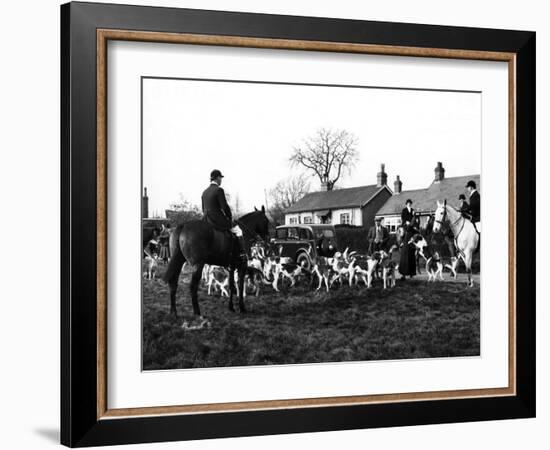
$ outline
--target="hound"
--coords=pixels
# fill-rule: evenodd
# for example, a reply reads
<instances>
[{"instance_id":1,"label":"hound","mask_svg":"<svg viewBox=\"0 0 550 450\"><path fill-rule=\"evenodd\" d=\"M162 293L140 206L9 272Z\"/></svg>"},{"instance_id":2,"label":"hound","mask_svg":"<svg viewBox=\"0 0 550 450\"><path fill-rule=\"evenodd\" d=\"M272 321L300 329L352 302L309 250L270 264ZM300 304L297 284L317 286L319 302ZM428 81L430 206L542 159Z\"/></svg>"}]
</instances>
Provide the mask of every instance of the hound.
<instances>
[{"instance_id":1,"label":"hound","mask_svg":"<svg viewBox=\"0 0 550 450\"><path fill-rule=\"evenodd\" d=\"M378 264L382 271L383 289L387 289L387 287L395 287L395 273L398 266L392 258L392 255L388 253L382 252L381 259Z\"/></svg>"},{"instance_id":2,"label":"hound","mask_svg":"<svg viewBox=\"0 0 550 450\"><path fill-rule=\"evenodd\" d=\"M442 256L440 252L429 245L425 250L424 248L422 255L426 260L426 270L428 273L428 281L435 281L438 275L440 280L443 280L443 270L447 267L450 271L452 276L456 279L457 275L457 268L459 260L458 257L450 256Z\"/></svg>"},{"instance_id":3,"label":"hound","mask_svg":"<svg viewBox=\"0 0 550 450\"><path fill-rule=\"evenodd\" d=\"M253 267L258 270L262 272L263 272L263 267L264 265L263 260L256 256L254 256L248 260L248 265L249 267Z\"/></svg>"},{"instance_id":4,"label":"hound","mask_svg":"<svg viewBox=\"0 0 550 450\"><path fill-rule=\"evenodd\" d=\"M443 272L443 264L440 257L439 252L435 251L433 255L428 258L426 262L426 269L428 276L428 282L433 281L435 282L438 275L441 281L443 281L442 270Z\"/></svg>"},{"instance_id":5,"label":"hound","mask_svg":"<svg viewBox=\"0 0 550 450\"><path fill-rule=\"evenodd\" d=\"M333 259L331 268L334 273L330 282L331 287L337 279L342 285L343 279L346 275L349 279L349 284L351 287L354 271L355 257L349 257L348 253L348 249L347 247L343 254L336 253Z\"/></svg>"},{"instance_id":6,"label":"hound","mask_svg":"<svg viewBox=\"0 0 550 450\"><path fill-rule=\"evenodd\" d=\"M264 246L260 243L255 243L255 244L251 246L250 251L251 258L256 258L260 260L264 260L266 258Z\"/></svg>"},{"instance_id":7,"label":"hound","mask_svg":"<svg viewBox=\"0 0 550 450\"><path fill-rule=\"evenodd\" d=\"M262 271L253 266L248 266L245 273L245 280L243 296L246 296L246 288L249 287L253 288L254 293L257 298L260 293L260 288L262 283L265 279L264 275Z\"/></svg>"},{"instance_id":8,"label":"hound","mask_svg":"<svg viewBox=\"0 0 550 450\"><path fill-rule=\"evenodd\" d=\"M215 290L219 290L222 296L230 297L227 289L229 285L229 272L224 268L220 266L210 265L208 268L207 280L208 292L207 290L208 295L211 295L212 286Z\"/></svg>"},{"instance_id":9,"label":"hound","mask_svg":"<svg viewBox=\"0 0 550 450\"><path fill-rule=\"evenodd\" d=\"M209 279L209 275L211 266L209 264L205 264L201 275L201 279L203 283L205 286L208 285ZM186 267L187 262L185 262L183 267ZM183 270L184 269L182 267L182 272Z\"/></svg>"},{"instance_id":10,"label":"hound","mask_svg":"<svg viewBox=\"0 0 550 450\"><path fill-rule=\"evenodd\" d=\"M315 291L319 291L321 288L324 281L327 293L329 292L329 278L331 273L332 267L332 261L325 257L318 257L312 268L312 274L316 274L319 279L319 284Z\"/></svg>"},{"instance_id":11,"label":"hound","mask_svg":"<svg viewBox=\"0 0 550 450\"><path fill-rule=\"evenodd\" d=\"M153 279L154 281L156 275L158 272L158 255L154 252L152 256L148 255L143 259L142 266L142 273L144 278L149 280Z\"/></svg>"},{"instance_id":12,"label":"hound","mask_svg":"<svg viewBox=\"0 0 550 450\"><path fill-rule=\"evenodd\" d=\"M444 268L448 268L450 270L453 277L455 280L457 277L457 269L459 261L459 257L450 257L447 262L445 258L443 261Z\"/></svg>"},{"instance_id":13,"label":"hound","mask_svg":"<svg viewBox=\"0 0 550 450\"><path fill-rule=\"evenodd\" d=\"M373 276L379 264L383 257L388 255L383 251L376 251L371 256L357 255L355 256L353 274L353 276L349 276L357 283L357 279L363 280L364 284L369 288L372 286L372 282ZM350 287L353 281L350 278Z\"/></svg>"},{"instance_id":14,"label":"hound","mask_svg":"<svg viewBox=\"0 0 550 450\"><path fill-rule=\"evenodd\" d=\"M280 262L281 257L275 256L270 256L265 259L263 267L263 271L264 277L268 283L272 284L273 289L277 292L279 292L277 285L280 274L280 272L282 269Z\"/></svg>"}]
</instances>

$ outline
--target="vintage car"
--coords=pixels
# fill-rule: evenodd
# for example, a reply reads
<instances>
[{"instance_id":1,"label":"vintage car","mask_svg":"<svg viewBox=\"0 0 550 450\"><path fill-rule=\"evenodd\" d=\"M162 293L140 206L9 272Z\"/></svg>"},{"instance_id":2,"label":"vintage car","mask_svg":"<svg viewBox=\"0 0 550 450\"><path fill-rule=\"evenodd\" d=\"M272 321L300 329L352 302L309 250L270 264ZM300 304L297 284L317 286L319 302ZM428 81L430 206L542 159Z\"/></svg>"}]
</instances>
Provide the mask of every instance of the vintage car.
<instances>
[{"instance_id":1,"label":"vintage car","mask_svg":"<svg viewBox=\"0 0 550 450\"><path fill-rule=\"evenodd\" d=\"M275 231L275 237L270 240L272 253L279 256L288 258L294 262L301 265L305 268L309 269L318 256L332 257L337 250L337 245L335 229L333 225L325 224L295 224L278 226Z\"/></svg>"}]
</instances>

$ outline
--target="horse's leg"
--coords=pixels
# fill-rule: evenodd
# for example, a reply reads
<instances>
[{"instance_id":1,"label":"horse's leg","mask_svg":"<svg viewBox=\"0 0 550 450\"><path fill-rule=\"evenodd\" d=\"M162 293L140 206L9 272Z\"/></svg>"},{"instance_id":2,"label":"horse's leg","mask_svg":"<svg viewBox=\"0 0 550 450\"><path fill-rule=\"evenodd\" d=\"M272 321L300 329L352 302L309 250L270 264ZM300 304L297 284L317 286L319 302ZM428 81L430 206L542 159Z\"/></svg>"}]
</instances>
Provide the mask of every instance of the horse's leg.
<instances>
[{"instance_id":1,"label":"horse's leg","mask_svg":"<svg viewBox=\"0 0 550 450\"><path fill-rule=\"evenodd\" d=\"M464 257L464 261L466 268L468 279L468 285L469 287L473 287L474 285L472 277L472 268L471 270L472 262L472 253L469 249L464 251L465 255Z\"/></svg>"},{"instance_id":2,"label":"horse's leg","mask_svg":"<svg viewBox=\"0 0 550 450\"><path fill-rule=\"evenodd\" d=\"M170 295L170 313L177 317L176 300L176 295L178 284L178 280L183 266L185 262L185 258L179 247L175 248L169 261L168 266L164 275L163 280L168 283L169 287Z\"/></svg>"},{"instance_id":3,"label":"horse's leg","mask_svg":"<svg viewBox=\"0 0 550 450\"><path fill-rule=\"evenodd\" d=\"M239 309L241 313L245 313L247 311L246 310L243 298L244 294L245 287L244 286L245 271L246 267L242 265L240 265L237 272L238 274L238 283L239 293L238 297L239 305Z\"/></svg>"},{"instance_id":4,"label":"horse's leg","mask_svg":"<svg viewBox=\"0 0 550 450\"><path fill-rule=\"evenodd\" d=\"M230 265L229 272L229 297L228 306L229 310L233 312L235 311L233 303L233 296L235 291L234 274L234 267Z\"/></svg>"},{"instance_id":5,"label":"horse's leg","mask_svg":"<svg viewBox=\"0 0 550 450\"><path fill-rule=\"evenodd\" d=\"M193 311L196 316L200 316L200 310L198 300L198 289L202 275L204 264L197 264L195 271L192 276L191 281L190 287Z\"/></svg>"}]
</instances>

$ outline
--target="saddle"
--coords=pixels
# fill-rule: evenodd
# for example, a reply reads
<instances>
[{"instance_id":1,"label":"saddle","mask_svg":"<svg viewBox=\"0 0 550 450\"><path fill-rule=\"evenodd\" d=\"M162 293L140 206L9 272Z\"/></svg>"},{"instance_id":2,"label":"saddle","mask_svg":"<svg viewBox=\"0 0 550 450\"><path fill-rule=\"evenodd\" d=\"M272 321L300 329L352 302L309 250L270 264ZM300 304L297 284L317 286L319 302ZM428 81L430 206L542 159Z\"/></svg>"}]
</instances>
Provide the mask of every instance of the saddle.
<instances>
[{"instance_id":1,"label":"saddle","mask_svg":"<svg viewBox=\"0 0 550 450\"><path fill-rule=\"evenodd\" d=\"M480 250L481 236L480 230L477 229L476 223L472 220L472 216L469 214L464 214L463 212L462 216L471 222L478 236L478 243L475 251L477 252ZM455 247L458 249L456 238L454 239L455 243Z\"/></svg>"},{"instance_id":2,"label":"saddle","mask_svg":"<svg viewBox=\"0 0 550 450\"><path fill-rule=\"evenodd\" d=\"M472 219L473 219L473 217L472 215L468 213L462 212L462 216L471 222L474 228L478 235L479 237L480 235L480 231L477 229L476 224Z\"/></svg>"}]
</instances>

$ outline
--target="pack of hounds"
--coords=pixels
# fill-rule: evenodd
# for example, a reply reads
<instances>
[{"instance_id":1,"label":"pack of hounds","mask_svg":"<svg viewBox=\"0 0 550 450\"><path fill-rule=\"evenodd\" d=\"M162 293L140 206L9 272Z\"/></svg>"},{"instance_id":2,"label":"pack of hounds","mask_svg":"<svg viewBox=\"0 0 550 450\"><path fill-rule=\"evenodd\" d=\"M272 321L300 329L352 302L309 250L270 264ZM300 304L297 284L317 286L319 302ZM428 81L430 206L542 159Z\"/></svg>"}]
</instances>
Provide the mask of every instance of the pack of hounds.
<instances>
[{"instance_id":1,"label":"pack of hounds","mask_svg":"<svg viewBox=\"0 0 550 450\"><path fill-rule=\"evenodd\" d=\"M250 293L259 297L262 286L270 285L274 291L280 292L280 287L287 285L290 289L299 283L307 282L312 289L318 291L324 288L328 292L333 287L346 285L350 286L361 285L371 288L375 280L380 280L383 289L394 287L399 266L400 254L398 246L394 245L386 251L377 251L370 255L362 254L347 248L342 252L336 252L333 257L317 257L309 267L306 263L297 264L290 258L272 254L267 254L263 245L258 243L252 246L245 277L243 297ZM424 238L419 234L412 237L410 243L414 245L417 256L424 260L429 283L443 278L443 269L448 268L455 279L457 274L458 257L442 257L440 253L431 249ZM225 267L205 264L202 275L202 281L207 288L208 295L218 294L225 297L229 297L229 272ZM159 266L154 256L144 259L144 278L154 279Z\"/></svg>"}]
</instances>

